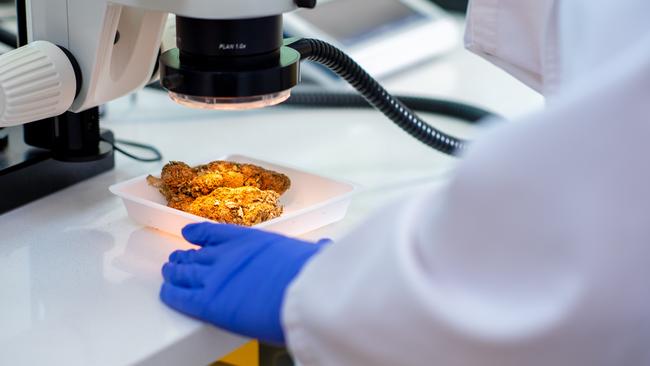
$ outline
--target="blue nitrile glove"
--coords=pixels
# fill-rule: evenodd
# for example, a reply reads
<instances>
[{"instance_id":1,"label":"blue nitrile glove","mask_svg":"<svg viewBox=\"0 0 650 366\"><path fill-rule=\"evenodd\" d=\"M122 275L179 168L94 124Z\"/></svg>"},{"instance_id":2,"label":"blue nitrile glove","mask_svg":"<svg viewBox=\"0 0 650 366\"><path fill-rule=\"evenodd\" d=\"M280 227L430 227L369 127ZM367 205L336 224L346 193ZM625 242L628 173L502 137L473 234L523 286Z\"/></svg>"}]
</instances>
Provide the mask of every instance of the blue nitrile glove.
<instances>
[{"instance_id":1,"label":"blue nitrile glove","mask_svg":"<svg viewBox=\"0 0 650 366\"><path fill-rule=\"evenodd\" d=\"M202 246L200 250L176 251L170 255L170 261L162 267L164 282L160 294L161 300L174 309L233 332L270 343L284 344L284 334L281 324L280 315L286 289L307 261L323 247L327 241L322 241L314 244L258 230L230 225L203 223L189 225L183 229L183 235L189 242Z\"/></svg>"}]
</instances>

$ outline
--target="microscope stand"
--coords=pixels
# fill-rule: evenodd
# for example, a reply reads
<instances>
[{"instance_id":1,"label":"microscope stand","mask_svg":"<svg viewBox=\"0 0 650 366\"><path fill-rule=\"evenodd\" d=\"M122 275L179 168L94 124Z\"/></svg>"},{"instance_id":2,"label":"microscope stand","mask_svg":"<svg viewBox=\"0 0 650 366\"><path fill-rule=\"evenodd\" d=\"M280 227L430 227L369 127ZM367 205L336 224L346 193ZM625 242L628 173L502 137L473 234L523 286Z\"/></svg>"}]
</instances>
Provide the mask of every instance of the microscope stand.
<instances>
[{"instance_id":1,"label":"microscope stand","mask_svg":"<svg viewBox=\"0 0 650 366\"><path fill-rule=\"evenodd\" d=\"M62 162L53 159L51 153L47 150L31 147L23 142L23 127L13 127L9 129L9 142L7 147L0 151L0 214L1 214L75 184L110 170L114 168L115 164L114 154L110 153L101 159L88 162ZM105 129L101 134L104 139L113 141L113 134Z\"/></svg>"}]
</instances>

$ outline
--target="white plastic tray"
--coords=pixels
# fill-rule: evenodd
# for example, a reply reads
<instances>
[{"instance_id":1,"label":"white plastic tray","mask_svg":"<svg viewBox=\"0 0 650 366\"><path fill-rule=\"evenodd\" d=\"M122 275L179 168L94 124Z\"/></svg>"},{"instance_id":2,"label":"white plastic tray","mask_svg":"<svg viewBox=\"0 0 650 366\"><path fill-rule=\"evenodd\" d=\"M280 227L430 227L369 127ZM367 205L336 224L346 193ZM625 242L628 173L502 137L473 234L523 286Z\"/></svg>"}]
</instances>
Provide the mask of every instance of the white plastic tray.
<instances>
[{"instance_id":1,"label":"white plastic tray","mask_svg":"<svg viewBox=\"0 0 650 366\"><path fill-rule=\"evenodd\" d=\"M287 235L300 235L343 219L351 202L352 195L358 190L358 186L352 183L334 180L295 169L239 155L230 155L217 159L244 163L248 163L285 174L291 179L291 188L281 197L280 201L284 208L283 214L277 218L257 225L254 227ZM109 187L112 193L122 198L129 216L138 223L151 227L176 236L181 236L181 229L188 224L210 220L178 210L167 207L165 198L156 188L149 185L146 180L147 174Z\"/></svg>"}]
</instances>

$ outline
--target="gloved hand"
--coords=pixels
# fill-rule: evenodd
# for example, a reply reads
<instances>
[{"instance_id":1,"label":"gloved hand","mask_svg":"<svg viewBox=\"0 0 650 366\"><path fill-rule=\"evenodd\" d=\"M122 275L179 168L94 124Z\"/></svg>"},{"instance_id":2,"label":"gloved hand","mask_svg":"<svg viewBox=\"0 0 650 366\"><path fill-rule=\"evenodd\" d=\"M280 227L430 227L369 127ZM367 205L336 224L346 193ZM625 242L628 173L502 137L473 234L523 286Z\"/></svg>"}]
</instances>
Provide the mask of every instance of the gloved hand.
<instances>
[{"instance_id":1,"label":"gloved hand","mask_svg":"<svg viewBox=\"0 0 650 366\"><path fill-rule=\"evenodd\" d=\"M281 310L286 289L308 260L320 250L327 242L310 243L267 232L231 225L202 223L189 225L183 229L183 235L189 242L201 246L200 250L177 251L171 254L169 261L162 268L164 280L160 295L162 301L174 309L227 330L274 344L284 344L285 340L281 322Z\"/></svg>"}]
</instances>

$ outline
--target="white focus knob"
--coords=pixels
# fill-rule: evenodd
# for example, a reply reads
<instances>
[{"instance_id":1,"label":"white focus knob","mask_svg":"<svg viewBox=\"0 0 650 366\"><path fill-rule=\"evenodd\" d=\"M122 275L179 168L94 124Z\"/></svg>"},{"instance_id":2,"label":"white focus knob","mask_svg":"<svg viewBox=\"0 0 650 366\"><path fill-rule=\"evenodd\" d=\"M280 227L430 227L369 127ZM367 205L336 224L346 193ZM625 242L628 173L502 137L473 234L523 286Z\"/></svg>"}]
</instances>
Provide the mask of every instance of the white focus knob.
<instances>
[{"instance_id":1,"label":"white focus knob","mask_svg":"<svg viewBox=\"0 0 650 366\"><path fill-rule=\"evenodd\" d=\"M46 41L36 41L0 56L0 127L5 127L23 124L59 115L67 111L71 106L74 100L76 92L76 77L72 63L68 57L58 46Z\"/></svg>"}]
</instances>

